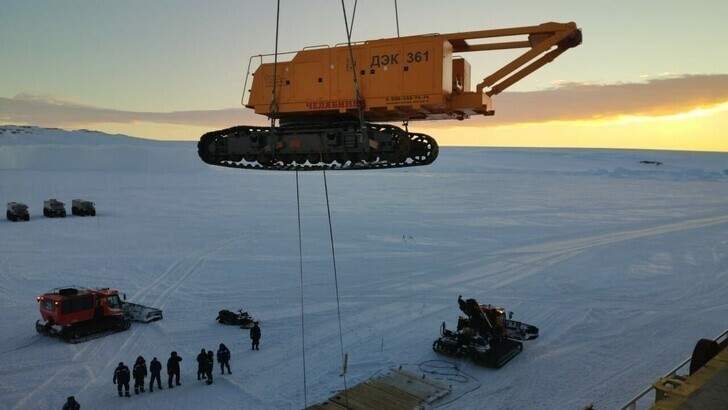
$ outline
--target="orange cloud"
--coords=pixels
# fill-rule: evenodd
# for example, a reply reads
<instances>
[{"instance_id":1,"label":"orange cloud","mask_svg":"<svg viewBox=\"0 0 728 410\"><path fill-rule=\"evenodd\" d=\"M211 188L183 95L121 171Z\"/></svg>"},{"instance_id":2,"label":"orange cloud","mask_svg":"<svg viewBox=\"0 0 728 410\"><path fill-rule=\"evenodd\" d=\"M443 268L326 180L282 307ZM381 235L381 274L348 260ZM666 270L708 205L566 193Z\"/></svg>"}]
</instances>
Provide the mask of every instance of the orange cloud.
<instances>
[{"instance_id":1,"label":"orange cloud","mask_svg":"<svg viewBox=\"0 0 728 410\"><path fill-rule=\"evenodd\" d=\"M692 111L698 108L707 108L728 102L728 75L689 75L669 78L653 79L643 83L596 84L564 83L554 88L539 91L506 93L493 97L496 113L495 117L473 119L468 126L487 125L505 125L559 121L570 121L608 119L630 116L669 116Z\"/></svg>"}]
</instances>

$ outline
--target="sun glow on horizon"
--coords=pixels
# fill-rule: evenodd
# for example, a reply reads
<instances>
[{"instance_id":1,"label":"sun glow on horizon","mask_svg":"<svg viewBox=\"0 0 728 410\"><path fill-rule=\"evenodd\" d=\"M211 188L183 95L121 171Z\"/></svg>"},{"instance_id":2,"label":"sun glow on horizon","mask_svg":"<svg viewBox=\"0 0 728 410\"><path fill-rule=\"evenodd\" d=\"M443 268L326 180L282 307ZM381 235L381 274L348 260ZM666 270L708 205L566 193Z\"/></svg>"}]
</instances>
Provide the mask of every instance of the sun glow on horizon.
<instances>
[{"instance_id":1,"label":"sun glow on horizon","mask_svg":"<svg viewBox=\"0 0 728 410\"><path fill-rule=\"evenodd\" d=\"M728 101L709 107L697 107L685 112L665 115L633 115L588 119L551 121L539 123L525 123L477 127L468 126L443 128L433 127L430 134L443 146L531 147L536 148L594 148L643 149L728 152Z\"/></svg>"},{"instance_id":2,"label":"sun glow on horizon","mask_svg":"<svg viewBox=\"0 0 728 410\"><path fill-rule=\"evenodd\" d=\"M653 121L679 121L706 117L722 113L728 113L728 102L724 102L719 104L707 107L697 107L690 110L690 111L673 114L661 115L637 115L621 116L616 121L622 124L637 123Z\"/></svg>"},{"instance_id":3,"label":"sun glow on horizon","mask_svg":"<svg viewBox=\"0 0 728 410\"><path fill-rule=\"evenodd\" d=\"M442 146L546 148L586 148L641 149L728 152L728 101L709 106L696 106L683 112L664 114L619 115L594 117L590 119L560 120L492 125L485 119L476 124L466 122L443 121L410 123L410 131L428 133ZM142 138L169 141L197 141L204 133L217 129L226 128L237 124L222 124L218 126L205 126L142 121L127 122L76 122L62 125L44 124L71 130L78 129L91 129L112 134L122 134ZM38 125L17 122L16 125Z\"/></svg>"}]
</instances>

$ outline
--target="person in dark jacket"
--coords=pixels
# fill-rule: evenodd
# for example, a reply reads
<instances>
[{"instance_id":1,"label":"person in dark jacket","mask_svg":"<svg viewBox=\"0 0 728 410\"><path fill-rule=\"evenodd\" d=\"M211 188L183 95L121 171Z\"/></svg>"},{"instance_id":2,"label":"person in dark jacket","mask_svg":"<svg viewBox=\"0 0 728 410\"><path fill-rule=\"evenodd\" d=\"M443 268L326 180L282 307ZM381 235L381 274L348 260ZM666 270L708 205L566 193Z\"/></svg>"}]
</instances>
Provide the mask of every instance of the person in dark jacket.
<instances>
[{"instance_id":1,"label":"person in dark jacket","mask_svg":"<svg viewBox=\"0 0 728 410\"><path fill-rule=\"evenodd\" d=\"M62 410L80 410L80 404L76 401L74 396L70 396L67 398L67 402L63 405Z\"/></svg>"},{"instance_id":2,"label":"person in dark jacket","mask_svg":"<svg viewBox=\"0 0 728 410\"><path fill-rule=\"evenodd\" d=\"M203 348L199 354L198 354L196 359L198 364L197 376L198 380L207 378L206 377L205 366L206 358L207 354L204 348Z\"/></svg>"},{"instance_id":3,"label":"person in dark jacket","mask_svg":"<svg viewBox=\"0 0 728 410\"><path fill-rule=\"evenodd\" d=\"M231 354L228 348L222 343L221 343L217 352L217 360L220 364L221 368L221 374L224 374L225 368L227 368L229 374L231 374L229 363L230 358Z\"/></svg>"},{"instance_id":4,"label":"person in dark jacket","mask_svg":"<svg viewBox=\"0 0 728 410\"><path fill-rule=\"evenodd\" d=\"M144 380L147 374L147 366L145 361L142 356L138 356L132 370L133 375L135 383L134 388L135 394L139 394L139 391L145 392L144 387Z\"/></svg>"},{"instance_id":5,"label":"person in dark jacket","mask_svg":"<svg viewBox=\"0 0 728 410\"><path fill-rule=\"evenodd\" d=\"M179 364L182 360L182 358L178 356L176 351L172 351L170 357L167 362L168 384L169 388L173 388L173 378L176 378L176 386L181 386L180 379L180 364Z\"/></svg>"},{"instance_id":6,"label":"person in dark jacket","mask_svg":"<svg viewBox=\"0 0 728 410\"><path fill-rule=\"evenodd\" d=\"M254 322L254 326L251 328L250 333L250 337L252 340L252 350L259 350L259 342L261 335L261 331L258 325L258 322Z\"/></svg>"},{"instance_id":7,"label":"person in dark jacket","mask_svg":"<svg viewBox=\"0 0 728 410\"><path fill-rule=\"evenodd\" d=\"M126 396L130 397L129 391L130 373L129 368L121 361L114 372L113 383L117 384L118 390L118 395L122 398L122 387L124 387Z\"/></svg>"},{"instance_id":8,"label":"person in dark jacket","mask_svg":"<svg viewBox=\"0 0 728 410\"><path fill-rule=\"evenodd\" d=\"M207 383L208 385L213 383L213 378L214 358L214 354L212 350L209 350L207 353L205 363L205 367L204 367L207 378Z\"/></svg>"},{"instance_id":9,"label":"person in dark jacket","mask_svg":"<svg viewBox=\"0 0 728 410\"><path fill-rule=\"evenodd\" d=\"M162 366L155 356L150 363L149 369L151 375L149 389L152 393L154 384L155 379L156 379L159 390L162 390L161 379L161 372Z\"/></svg>"}]
</instances>

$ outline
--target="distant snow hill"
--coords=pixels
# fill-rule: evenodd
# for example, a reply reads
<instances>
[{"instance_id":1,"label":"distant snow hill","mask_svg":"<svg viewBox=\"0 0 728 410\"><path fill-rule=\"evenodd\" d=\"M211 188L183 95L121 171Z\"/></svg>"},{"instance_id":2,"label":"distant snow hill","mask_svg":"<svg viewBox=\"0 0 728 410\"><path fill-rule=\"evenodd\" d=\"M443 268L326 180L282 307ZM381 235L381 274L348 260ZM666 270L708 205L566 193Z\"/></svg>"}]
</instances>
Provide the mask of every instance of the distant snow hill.
<instances>
[{"instance_id":1,"label":"distant snow hill","mask_svg":"<svg viewBox=\"0 0 728 410\"><path fill-rule=\"evenodd\" d=\"M148 140L119 134L113 135L87 130L68 131L55 128L43 128L31 126L0 125L0 169L19 170L101 170L115 169L136 170L179 170L200 169L206 166L198 159L196 142L172 142Z\"/></svg>"}]
</instances>

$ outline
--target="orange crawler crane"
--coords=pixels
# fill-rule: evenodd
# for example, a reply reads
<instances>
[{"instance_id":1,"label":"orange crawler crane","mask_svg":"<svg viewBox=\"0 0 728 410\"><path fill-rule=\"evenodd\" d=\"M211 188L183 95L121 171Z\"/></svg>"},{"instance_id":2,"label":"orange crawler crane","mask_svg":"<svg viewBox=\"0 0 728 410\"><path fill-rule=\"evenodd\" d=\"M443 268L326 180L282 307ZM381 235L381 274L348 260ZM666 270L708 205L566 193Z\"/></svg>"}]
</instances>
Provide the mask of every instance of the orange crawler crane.
<instances>
[{"instance_id":1,"label":"orange crawler crane","mask_svg":"<svg viewBox=\"0 0 728 410\"><path fill-rule=\"evenodd\" d=\"M554 59L568 49L581 44L581 32L573 22L564 24L551 22L535 26L456 33L423 35L366 41L361 43L309 48L297 52L290 61L260 64L255 72L246 107L279 122L272 127L242 126L206 133L198 142L198 152L204 162L214 165L240 168L290 170L391 168L431 164L439 154L436 141L429 136L379 122L402 121L405 125L416 120L464 119L474 115L493 115L492 97ZM526 48L526 52L487 77L472 90L470 64L455 53ZM470 40L515 37L525 37L510 41L469 43Z\"/></svg>"}]
</instances>

